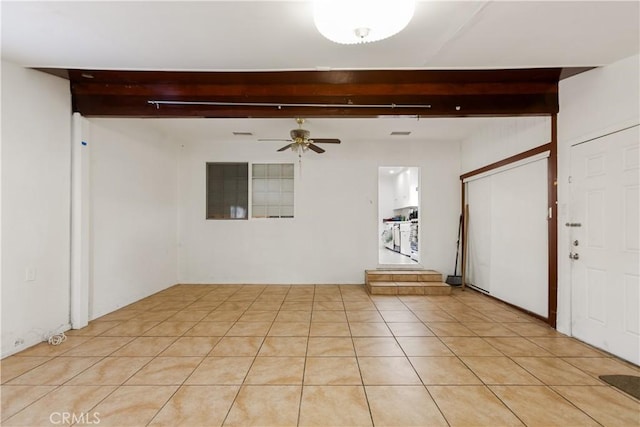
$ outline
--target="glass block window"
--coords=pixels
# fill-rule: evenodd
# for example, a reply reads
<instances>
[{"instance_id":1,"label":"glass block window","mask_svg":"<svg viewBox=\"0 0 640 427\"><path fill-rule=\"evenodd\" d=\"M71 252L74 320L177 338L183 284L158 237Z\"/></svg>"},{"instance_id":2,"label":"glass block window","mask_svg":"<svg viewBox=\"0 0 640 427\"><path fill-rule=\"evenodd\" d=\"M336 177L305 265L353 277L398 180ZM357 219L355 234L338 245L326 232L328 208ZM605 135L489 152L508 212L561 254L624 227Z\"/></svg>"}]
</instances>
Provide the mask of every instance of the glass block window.
<instances>
[{"instance_id":1,"label":"glass block window","mask_svg":"<svg viewBox=\"0 0 640 427\"><path fill-rule=\"evenodd\" d=\"M294 164L252 164L252 218L293 218L294 214Z\"/></svg>"},{"instance_id":2,"label":"glass block window","mask_svg":"<svg viewBox=\"0 0 640 427\"><path fill-rule=\"evenodd\" d=\"M206 219L248 219L248 163L207 163L206 168Z\"/></svg>"}]
</instances>

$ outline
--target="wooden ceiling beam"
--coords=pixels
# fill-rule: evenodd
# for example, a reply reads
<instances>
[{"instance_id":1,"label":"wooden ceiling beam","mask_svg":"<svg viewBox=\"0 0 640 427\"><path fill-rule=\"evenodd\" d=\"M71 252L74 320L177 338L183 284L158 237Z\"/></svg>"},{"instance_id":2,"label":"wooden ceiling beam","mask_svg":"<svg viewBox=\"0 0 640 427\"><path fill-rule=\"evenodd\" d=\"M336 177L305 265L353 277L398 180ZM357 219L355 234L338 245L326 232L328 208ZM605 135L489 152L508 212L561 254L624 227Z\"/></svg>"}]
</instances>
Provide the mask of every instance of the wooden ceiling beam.
<instances>
[{"instance_id":1,"label":"wooden ceiling beam","mask_svg":"<svg viewBox=\"0 0 640 427\"><path fill-rule=\"evenodd\" d=\"M407 115L448 117L463 116L542 115L558 113L558 85L561 69L521 69L517 70L404 70L249 72L171 72L135 71L68 70L74 110L86 116L123 117L340 117L366 117ZM186 105L154 104L149 101L182 102ZM206 105L207 102L227 105ZM265 103L271 106L261 106L256 103Z\"/></svg>"},{"instance_id":2,"label":"wooden ceiling beam","mask_svg":"<svg viewBox=\"0 0 640 427\"><path fill-rule=\"evenodd\" d=\"M158 106L148 103L145 98L128 99L126 103L116 101L112 99L102 99L78 97L75 101L77 111L88 117L181 117L240 118L244 117L259 118L322 117L363 117L398 116L443 117L534 115L548 115L549 105L554 104L556 98L552 95L534 96L450 97L431 97L426 107L407 107L399 106L386 108L376 107L337 107L333 104L325 107L314 107L306 105L260 106L232 106L228 105L214 106L194 104L184 105L163 104Z\"/></svg>"},{"instance_id":3,"label":"wooden ceiling beam","mask_svg":"<svg viewBox=\"0 0 640 427\"><path fill-rule=\"evenodd\" d=\"M169 71L128 71L106 70L66 70L70 80L77 81L84 79L95 82L121 82L130 84L154 82L159 83L216 83L269 84L286 83L341 84L395 82L395 83L428 82L451 82L455 83L474 82L487 82L546 81L556 80L568 69L552 68L535 68L531 69L471 70L343 70L321 71L263 71L241 72L199 72Z\"/></svg>"},{"instance_id":4,"label":"wooden ceiling beam","mask_svg":"<svg viewBox=\"0 0 640 427\"><path fill-rule=\"evenodd\" d=\"M178 96L204 98L213 96L272 97L286 97L335 96L340 97L361 95L387 97L392 96L415 95L482 95L555 93L557 89L556 84L544 82L523 83L517 82L511 84L497 83L416 83L334 84L273 84L269 85L241 84L134 84L112 83L74 83L74 93L78 95L146 96L151 97L161 94L165 96Z\"/></svg>"}]
</instances>

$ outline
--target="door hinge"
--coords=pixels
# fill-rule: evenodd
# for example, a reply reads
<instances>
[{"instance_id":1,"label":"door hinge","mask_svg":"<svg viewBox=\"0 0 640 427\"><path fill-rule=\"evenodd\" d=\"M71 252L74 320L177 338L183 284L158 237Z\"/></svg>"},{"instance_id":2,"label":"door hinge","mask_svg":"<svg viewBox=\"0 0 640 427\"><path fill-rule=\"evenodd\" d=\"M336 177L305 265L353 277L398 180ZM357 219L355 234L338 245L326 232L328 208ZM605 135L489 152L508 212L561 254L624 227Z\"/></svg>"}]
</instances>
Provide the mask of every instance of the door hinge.
<instances>
[{"instance_id":1,"label":"door hinge","mask_svg":"<svg viewBox=\"0 0 640 427\"><path fill-rule=\"evenodd\" d=\"M553 217L553 211L552 207L549 207L548 210L548 219L552 219Z\"/></svg>"}]
</instances>

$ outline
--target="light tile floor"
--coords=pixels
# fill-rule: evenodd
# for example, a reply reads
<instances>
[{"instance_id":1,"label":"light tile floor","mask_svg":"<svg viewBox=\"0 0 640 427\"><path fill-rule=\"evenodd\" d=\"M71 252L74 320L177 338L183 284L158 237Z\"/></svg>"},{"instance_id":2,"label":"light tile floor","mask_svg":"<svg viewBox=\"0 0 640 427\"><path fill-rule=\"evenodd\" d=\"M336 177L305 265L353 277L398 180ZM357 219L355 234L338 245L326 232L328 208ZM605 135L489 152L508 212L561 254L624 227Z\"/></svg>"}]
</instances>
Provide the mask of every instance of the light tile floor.
<instances>
[{"instance_id":1,"label":"light tile floor","mask_svg":"<svg viewBox=\"0 0 640 427\"><path fill-rule=\"evenodd\" d=\"M541 322L474 291L455 289L451 296L367 296L363 286L333 286L177 285L98 319L82 330L70 331L68 341L56 347L43 343L1 361L1 425L39 426L44 425L155 426L276 426L280 425L323 426L497 426L526 425L535 426L640 425L640 402L598 380L598 374L640 374L640 369L554 331Z\"/></svg>"}]
</instances>

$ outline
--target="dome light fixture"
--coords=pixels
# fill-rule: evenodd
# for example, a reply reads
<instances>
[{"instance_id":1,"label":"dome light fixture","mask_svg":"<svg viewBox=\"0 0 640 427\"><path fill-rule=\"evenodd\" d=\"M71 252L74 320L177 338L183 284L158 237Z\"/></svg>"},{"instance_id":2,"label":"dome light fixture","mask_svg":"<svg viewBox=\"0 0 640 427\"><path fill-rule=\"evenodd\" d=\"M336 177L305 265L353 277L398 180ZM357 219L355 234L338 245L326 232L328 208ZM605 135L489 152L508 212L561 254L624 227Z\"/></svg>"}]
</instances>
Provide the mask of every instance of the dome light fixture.
<instances>
[{"instance_id":1,"label":"dome light fixture","mask_svg":"<svg viewBox=\"0 0 640 427\"><path fill-rule=\"evenodd\" d=\"M314 22L319 32L328 39L339 44L355 44L372 42L388 38L403 30L408 24L413 16L415 8L415 0L314 0Z\"/></svg>"}]
</instances>

